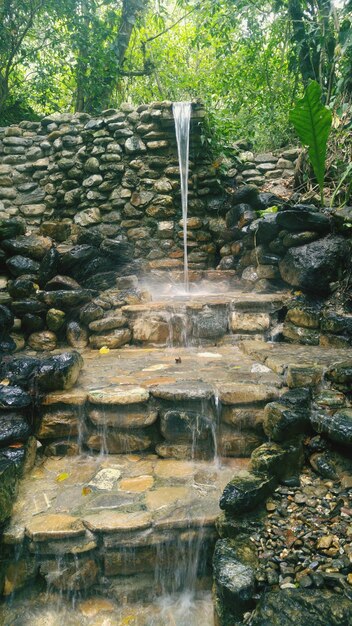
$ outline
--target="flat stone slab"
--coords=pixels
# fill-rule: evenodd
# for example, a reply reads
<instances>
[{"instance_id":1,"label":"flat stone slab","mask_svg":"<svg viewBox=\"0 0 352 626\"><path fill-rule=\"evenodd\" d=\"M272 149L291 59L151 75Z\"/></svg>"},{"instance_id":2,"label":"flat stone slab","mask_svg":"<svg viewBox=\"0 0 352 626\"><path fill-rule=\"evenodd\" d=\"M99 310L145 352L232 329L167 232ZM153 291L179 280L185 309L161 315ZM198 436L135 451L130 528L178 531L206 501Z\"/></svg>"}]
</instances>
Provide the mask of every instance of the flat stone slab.
<instances>
[{"instance_id":1,"label":"flat stone slab","mask_svg":"<svg viewBox=\"0 0 352 626\"><path fill-rule=\"evenodd\" d=\"M128 542L133 546L135 541L141 541L141 533L149 529L153 535L155 529L172 531L179 528L190 529L204 525L213 526L216 518L219 514L219 500L224 487L235 474L248 467L249 459L224 459L220 467L212 461L184 461L161 459L152 454L135 455L83 456L63 458L49 457L36 466L21 482L18 496L11 521L4 533L4 543L21 543L25 534L34 542L44 542L56 552L65 553L65 545L69 545L70 554L74 540L81 541L86 532L94 533L88 540L97 542L100 534L107 534L114 539L114 544L117 548L128 536Z\"/></svg>"},{"instance_id":2,"label":"flat stone slab","mask_svg":"<svg viewBox=\"0 0 352 626\"><path fill-rule=\"evenodd\" d=\"M335 363L351 359L351 352L350 348L328 348L321 346L307 346L295 344L281 343L266 343L262 341L242 341L239 347L244 353L257 361L260 361L272 370L278 375L282 375L289 366L298 365L301 367L308 366L320 366L326 369L330 367Z\"/></svg>"}]
</instances>

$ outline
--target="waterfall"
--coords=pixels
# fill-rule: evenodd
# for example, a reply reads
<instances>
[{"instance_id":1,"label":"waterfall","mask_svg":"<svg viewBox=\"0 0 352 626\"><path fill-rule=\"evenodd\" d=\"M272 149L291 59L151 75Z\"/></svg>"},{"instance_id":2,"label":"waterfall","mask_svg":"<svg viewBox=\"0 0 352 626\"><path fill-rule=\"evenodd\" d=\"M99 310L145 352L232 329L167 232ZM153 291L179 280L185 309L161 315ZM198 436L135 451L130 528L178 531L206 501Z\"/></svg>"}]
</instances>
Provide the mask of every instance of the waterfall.
<instances>
[{"instance_id":1,"label":"waterfall","mask_svg":"<svg viewBox=\"0 0 352 626\"><path fill-rule=\"evenodd\" d=\"M173 105L173 114L175 122L175 127L177 143L179 164L180 173L181 189L182 214L183 220L183 234L184 256L184 286L187 293L189 289L188 266L187 235L188 194L189 151L190 120L191 116L191 102L175 102Z\"/></svg>"}]
</instances>

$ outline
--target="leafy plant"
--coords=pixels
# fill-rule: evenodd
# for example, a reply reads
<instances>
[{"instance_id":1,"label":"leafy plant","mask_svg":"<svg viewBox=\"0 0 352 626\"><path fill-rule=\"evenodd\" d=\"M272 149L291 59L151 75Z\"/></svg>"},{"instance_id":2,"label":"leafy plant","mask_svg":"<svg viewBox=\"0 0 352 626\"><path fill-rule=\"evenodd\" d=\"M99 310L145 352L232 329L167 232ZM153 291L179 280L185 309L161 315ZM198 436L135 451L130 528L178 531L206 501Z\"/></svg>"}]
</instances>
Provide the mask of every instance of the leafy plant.
<instances>
[{"instance_id":1,"label":"leafy plant","mask_svg":"<svg viewBox=\"0 0 352 626\"><path fill-rule=\"evenodd\" d=\"M303 145L308 147L308 154L310 162L319 185L322 205L324 201L323 193L326 161L327 144L332 124L332 114L330 110L322 104L321 97L321 88L316 81L311 81L307 87L303 98L297 102L295 107L290 113L289 118L293 125Z\"/></svg>"}]
</instances>

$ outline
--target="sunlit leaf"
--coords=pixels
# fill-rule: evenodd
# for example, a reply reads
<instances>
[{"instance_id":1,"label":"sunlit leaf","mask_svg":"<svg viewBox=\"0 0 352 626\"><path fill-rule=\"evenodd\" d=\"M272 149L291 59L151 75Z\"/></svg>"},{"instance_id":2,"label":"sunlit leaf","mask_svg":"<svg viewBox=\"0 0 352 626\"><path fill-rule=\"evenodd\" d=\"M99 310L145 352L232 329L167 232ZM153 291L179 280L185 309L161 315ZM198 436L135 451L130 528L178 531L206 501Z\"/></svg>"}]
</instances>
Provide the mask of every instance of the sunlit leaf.
<instances>
[{"instance_id":1,"label":"sunlit leaf","mask_svg":"<svg viewBox=\"0 0 352 626\"><path fill-rule=\"evenodd\" d=\"M56 477L56 481L59 482L65 481L69 476L70 475L66 472L63 472L57 475L59 476Z\"/></svg>"}]
</instances>

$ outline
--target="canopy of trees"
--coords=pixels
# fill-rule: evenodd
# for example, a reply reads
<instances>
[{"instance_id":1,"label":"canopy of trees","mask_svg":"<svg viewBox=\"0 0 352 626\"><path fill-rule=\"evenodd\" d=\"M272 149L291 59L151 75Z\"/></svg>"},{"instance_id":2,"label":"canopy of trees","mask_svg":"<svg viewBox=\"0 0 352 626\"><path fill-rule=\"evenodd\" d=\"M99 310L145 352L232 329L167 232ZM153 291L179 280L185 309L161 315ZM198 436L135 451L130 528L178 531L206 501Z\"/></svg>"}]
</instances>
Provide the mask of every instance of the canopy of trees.
<instances>
[{"instance_id":1,"label":"canopy of trees","mask_svg":"<svg viewBox=\"0 0 352 626\"><path fill-rule=\"evenodd\" d=\"M292 130L288 120L288 112L311 78L321 85L325 102L345 126L350 122L352 96L352 0L0 0L0 125L57 111L84 111L94 113L126 101L174 100L202 98L211 114L213 141L226 144L243 135L259 148L280 146L290 141Z\"/></svg>"}]
</instances>

